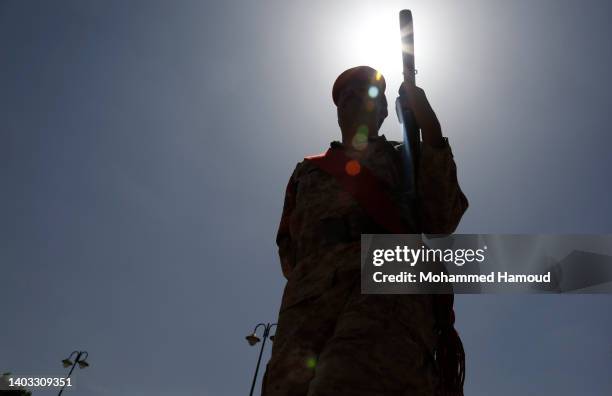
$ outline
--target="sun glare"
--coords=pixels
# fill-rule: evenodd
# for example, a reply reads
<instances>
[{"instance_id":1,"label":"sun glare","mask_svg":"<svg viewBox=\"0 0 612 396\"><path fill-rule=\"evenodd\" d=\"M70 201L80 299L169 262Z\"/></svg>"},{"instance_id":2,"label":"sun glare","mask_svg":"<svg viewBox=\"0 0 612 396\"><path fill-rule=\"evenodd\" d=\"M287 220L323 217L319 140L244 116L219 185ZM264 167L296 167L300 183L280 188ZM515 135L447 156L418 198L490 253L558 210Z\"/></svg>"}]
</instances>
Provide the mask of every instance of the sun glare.
<instances>
[{"instance_id":1,"label":"sun glare","mask_svg":"<svg viewBox=\"0 0 612 396\"><path fill-rule=\"evenodd\" d=\"M392 13L386 14L372 15L368 17L370 21L359 28L353 29L349 39L350 43L349 47L354 56L362 60L362 64L368 64L378 70L387 78L393 74L401 73L402 69L401 64L401 42L397 18L397 15Z\"/></svg>"},{"instance_id":2,"label":"sun glare","mask_svg":"<svg viewBox=\"0 0 612 396\"><path fill-rule=\"evenodd\" d=\"M403 78L401 33L405 34L409 32L400 32L399 21L399 14L400 8L395 5L390 4L356 9L354 14L343 18L343 25L335 27L334 40L334 59L338 66L336 70L342 70L359 65L368 65L375 68L381 72L387 82L388 89L396 90ZM427 21L422 18L423 13L415 12L415 28L420 29L415 36L416 52L432 44L425 41L426 37L431 34ZM421 50L415 57L417 69L422 65L428 55L425 51Z\"/></svg>"},{"instance_id":3,"label":"sun glare","mask_svg":"<svg viewBox=\"0 0 612 396\"><path fill-rule=\"evenodd\" d=\"M456 43L451 43L452 36L448 34L449 25L442 22L447 20L446 15L439 16L437 7L422 3L409 5L404 2L390 0L375 2L351 3L350 8L343 2L334 2L322 13L319 48L323 50L319 59L325 64L321 69L321 76L324 82L321 86L327 88L341 72L349 68L361 65L367 65L376 69L384 76L386 83L385 95L388 103L389 116L384 126L383 132L396 139L402 134L394 109L394 104L400 85L403 80L402 51L402 35L410 32L400 32L400 11L408 6L411 10L414 20L414 49L416 74L416 84L431 93L448 81L448 55L457 51ZM372 98L379 97L382 93L372 89L367 92Z\"/></svg>"}]
</instances>

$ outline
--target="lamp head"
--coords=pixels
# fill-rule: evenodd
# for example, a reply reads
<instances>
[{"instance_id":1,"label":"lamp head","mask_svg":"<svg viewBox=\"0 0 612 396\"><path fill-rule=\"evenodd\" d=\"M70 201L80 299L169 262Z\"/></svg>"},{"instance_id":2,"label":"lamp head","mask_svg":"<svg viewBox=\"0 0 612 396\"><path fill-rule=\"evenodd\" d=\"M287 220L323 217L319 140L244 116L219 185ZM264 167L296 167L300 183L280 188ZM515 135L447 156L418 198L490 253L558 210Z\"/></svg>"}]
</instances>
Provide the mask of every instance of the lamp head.
<instances>
[{"instance_id":1,"label":"lamp head","mask_svg":"<svg viewBox=\"0 0 612 396\"><path fill-rule=\"evenodd\" d=\"M255 333L254 333L245 337L249 344L249 345L253 346L259 342L260 340Z\"/></svg>"}]
</instances>

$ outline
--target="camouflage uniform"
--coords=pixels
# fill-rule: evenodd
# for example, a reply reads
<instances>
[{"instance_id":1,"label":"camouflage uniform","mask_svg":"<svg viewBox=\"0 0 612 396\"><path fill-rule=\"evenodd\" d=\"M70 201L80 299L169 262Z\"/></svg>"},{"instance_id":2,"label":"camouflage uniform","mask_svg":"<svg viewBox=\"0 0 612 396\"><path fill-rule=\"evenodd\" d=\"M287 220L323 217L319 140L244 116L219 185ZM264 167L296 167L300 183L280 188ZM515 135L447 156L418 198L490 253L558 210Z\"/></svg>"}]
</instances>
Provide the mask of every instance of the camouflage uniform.
<instances>
[{"instance_id":1,"label":"camouflage uniform","mask_svg":"<svg viewBox=\"0 0 612 396\"><path fill-rule=\"evenodd\" d=\"M360 233L386 233L368 217L353 197L336 182L335 178L305 159L297 165L288 184L277 240L282 270L288 281L284 291L272 353L263 382L262 396L381 395L435 395L436 375L433 358L435 343L433 307L431 295L361 295L360 290ZM420 222L424 233L452 233L469 205L457 182L456 169L447 139L440 149L423 145L419 166ZM384 136L372 138L358 160L383 182L409 229L415 230L415 218L402 196L401 188L402 172L400 157L401 143L388 141ZM332 142L331 149L344 150L342 143Z\"/></svg>"}]
</instances>

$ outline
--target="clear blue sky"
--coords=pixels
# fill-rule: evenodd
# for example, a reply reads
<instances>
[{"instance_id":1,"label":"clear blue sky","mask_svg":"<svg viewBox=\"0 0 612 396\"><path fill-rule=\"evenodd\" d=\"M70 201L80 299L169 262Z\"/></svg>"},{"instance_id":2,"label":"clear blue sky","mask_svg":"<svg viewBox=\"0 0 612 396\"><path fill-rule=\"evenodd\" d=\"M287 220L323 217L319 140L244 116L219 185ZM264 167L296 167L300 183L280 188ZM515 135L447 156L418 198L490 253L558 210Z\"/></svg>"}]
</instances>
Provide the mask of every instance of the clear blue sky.
<instances>
[{"instance_id":1,"label":"clear blue sky","mask_svg":"<svg viewBox=\"0 0 612 396\"><path fill-rule=\"evenodd\" d=\"M454 150L461 184L471 204L458 233L612 233L611 185L612 57L612 3L605 1L447 1L441 2L277 1L2 1L0 7L0 298L2 302L0 370L39 376L62 376L61 360L75 348L89 351L91 367L74 373L77 387L69 392L83 396L240 395L248 392L257 354L243 339L258 321L275 321L284 282L273 243L286 182L294 166L303 156L320 152L339 135L331 94L332 82L343 69L363 63L381 68L388 82L388 98L393 99L401 78L399 52L396 60L383 49L394 46L398 10L412 7L415 19L417 82L426 90ZM477 296L457 296L458 326L467 348L467 395L612 395L612 296ZM381 127L387 138L400 139L400 127L392 115Z\"/></svg>"}]
</instances>

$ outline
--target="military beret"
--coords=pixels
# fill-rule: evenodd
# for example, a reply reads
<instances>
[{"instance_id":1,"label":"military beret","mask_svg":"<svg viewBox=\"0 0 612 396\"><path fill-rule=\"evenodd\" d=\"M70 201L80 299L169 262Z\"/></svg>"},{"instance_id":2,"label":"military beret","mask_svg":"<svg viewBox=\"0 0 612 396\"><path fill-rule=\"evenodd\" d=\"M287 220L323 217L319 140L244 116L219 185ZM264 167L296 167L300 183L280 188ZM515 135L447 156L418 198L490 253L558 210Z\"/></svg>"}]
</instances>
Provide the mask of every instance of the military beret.
<instances>
[{"instance_id":1,"label":"military beret","mask_svg":"<svg viewBox=\"0 0 612 396\"><path fill-rule=\"evenodd\" d=\"M377 86L382 94L384 93L386 86L385 80L380 72L368 66L358 66L349 69L341 73L336 80L332 89L332 96L334 104L338 105L338 100L341 92L350 82L357 81L362 81Z\"/></svg>"}]
</instances>

